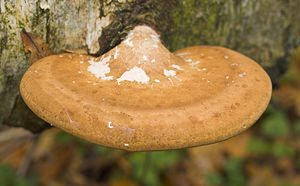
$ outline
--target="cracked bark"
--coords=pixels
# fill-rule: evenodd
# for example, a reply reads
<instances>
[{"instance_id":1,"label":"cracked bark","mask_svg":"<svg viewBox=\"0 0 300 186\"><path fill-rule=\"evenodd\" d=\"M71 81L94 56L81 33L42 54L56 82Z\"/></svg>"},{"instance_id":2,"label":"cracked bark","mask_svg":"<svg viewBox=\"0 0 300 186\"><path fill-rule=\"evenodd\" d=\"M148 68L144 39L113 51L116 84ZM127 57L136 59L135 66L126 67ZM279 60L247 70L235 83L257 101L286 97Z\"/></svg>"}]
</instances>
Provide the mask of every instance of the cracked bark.
<instances>
[{"instance_id":1,"label":"cracked bark","mask_svg":"<svg viewBox=\"0 0 300 186\"><path fill-rule=\"evenodd\" d=\"M174 50L188 46L201 44L220 45L232 48L253 58L261 64L268 72L275 83L288 66L287 60L293 49L300 44L300 25L296 24L300 17L298 11L300 7L300 0L266 0L262 1L254 0L239 1L235 0L150 0L99 0L95 1L73 0L29 0L25 1L11 0L0 0L0 125L20 126L37 132L48 126L30 111L19 96L18 88L21 77L29 65L21 43L20 32L22 28L39 35L43 37L53 52L58 52L64 49L85 49L95 55L100 55L119 43L133 26L139 24L147 24L152 26L160 32L163 41L170 50Z\"/></svg>"}]
</instances>

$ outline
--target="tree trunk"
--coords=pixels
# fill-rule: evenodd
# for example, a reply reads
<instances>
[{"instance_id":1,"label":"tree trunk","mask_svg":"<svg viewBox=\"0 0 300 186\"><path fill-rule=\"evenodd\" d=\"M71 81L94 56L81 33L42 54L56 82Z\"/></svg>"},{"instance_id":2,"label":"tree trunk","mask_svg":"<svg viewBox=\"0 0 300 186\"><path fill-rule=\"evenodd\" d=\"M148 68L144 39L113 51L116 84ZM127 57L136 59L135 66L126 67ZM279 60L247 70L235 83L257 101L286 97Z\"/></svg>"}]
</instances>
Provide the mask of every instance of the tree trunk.
<instances>
[{"instance_id":1,"label":"tree trunk","mask_svg":"<svg viewBox=\"0 0 300 186\"><path fill-rule=\"evenodd\" d=\"M37 132L48 126L34 115L25 105L19 95L19 81L29 65L20 38L20 32L22 28L39 35L43 37L52 51L58 52L64 49L85 49L91 54L100 55L116 45L125 37L127 32L136 24L147 24L155 28L160 33L162 39L171 51L188 46L201 44L220 45L237 50L249 56L259 62L268 72L274 83L287 67L287 58L296 46L300 44L300 26L299 22L300 18L298 11L300 7L300 0L242 0L126 0L100 0L96 1L74 0L0 0L0 123L12 126L21 126Z\"/></svg>"}]
</instances>

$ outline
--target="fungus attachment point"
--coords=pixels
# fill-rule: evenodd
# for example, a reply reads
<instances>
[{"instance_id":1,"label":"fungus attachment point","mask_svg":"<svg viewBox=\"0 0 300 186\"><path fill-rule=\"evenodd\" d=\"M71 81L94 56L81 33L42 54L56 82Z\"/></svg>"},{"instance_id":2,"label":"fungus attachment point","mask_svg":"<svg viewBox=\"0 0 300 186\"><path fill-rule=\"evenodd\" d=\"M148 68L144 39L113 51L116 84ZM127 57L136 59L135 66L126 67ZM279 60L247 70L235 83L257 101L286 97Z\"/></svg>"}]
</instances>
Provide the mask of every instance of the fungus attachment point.
<instances>
[{"instance_id":1,"label":"fungus attachment point","mask_svg":"<svg viewBox=\"0 0 300 186\"><path fill-rule=\"evenodd\" d=\"M238 134L253 125L267 107L271 94L271 81L267 74L257 63L243 55L226 48L209 46L198 46L182 49L172 53L165 48L160 41L159 36L154 30L147 26L137 26L130 32L125 40L104 55L97 58L85 55L71 54L54 55L43 58L31 66L25 74L21 82L20 91L27 105L40 117L57 127L87 140L101 145L133 151L140 151L173 149L203 145L224 140Z\"/></svg>"}]
</instances>

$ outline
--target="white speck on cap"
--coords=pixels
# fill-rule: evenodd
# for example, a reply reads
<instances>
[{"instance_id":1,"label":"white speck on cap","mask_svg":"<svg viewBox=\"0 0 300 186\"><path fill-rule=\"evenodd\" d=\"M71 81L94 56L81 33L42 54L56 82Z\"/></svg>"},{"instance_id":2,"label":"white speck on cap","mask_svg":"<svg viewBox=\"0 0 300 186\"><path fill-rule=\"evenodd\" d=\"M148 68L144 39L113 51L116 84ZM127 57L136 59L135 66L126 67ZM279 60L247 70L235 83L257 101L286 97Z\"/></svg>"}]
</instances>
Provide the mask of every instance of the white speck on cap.
<instances>
[{"instance_id":1,"label":"white speck on cap","mask_svg":"<svg viewBox=\"0 0 300 186\"><path fill-rule=\"evenodd\" d=\"M127 81L134 82L134 81L138 83L146 84L148 83L150 79L148 75L146 74L144 70L138 67L134 66L133 68L128 71L124 72L121 76L121 77L117 79L118 84L123 81Z\"/></svg>"},{"instance_id":2,"label":"white speck on cap","mask_svg":"<svg viewBox=\"0 0 300 186\"><path fill-rule=\"evenodd\" d=\"M147 62L148 58L146 55L143 55L142 59L143 57L143 60L146 60Z\"/></svg>"},{"instance_id":3,"label":"white speck on cap","mask_svg":"<svg viewBox=\"0 0 300 186\"><path fill-rule=\"evenodd\" d=\"M172 77L176 76L176 71L172 70L168 70L164 69L164 75L167 77Z\"/></svg>"},{"instance_id":4,"label":"white speck on cap","mask_svg":"<svg viewBox=\"0 0 300 186\"><path fill-rule=\"evenodd\" d=\"M183 71L184 69L177 65L173 64L172 67L178 70L179 70Z\"/></svg>"},{"instance_id":5,"label":"white speck on cap","mask_svg":"<svg viewBox=\"0 0 300 186\"><path fill-rule=\"evenodd\" d=\"M160 80L157 79L153 80L157 83L160 83Z\"/></svg>"},{"instance_id":6,"label":"white speck on cap","mask_svg":"<svg viewBox=\"0 0 300 186\"><path fill-rule=\"evenodd\" d=\"M107 126L109 127L107 128L111 128L110 129L115 127L112 125L112 121L109 121Z\"/></svg>"},{"instance_id":7,"label":"white speck on cap","mask_svg":"<svg viewBox=\"0 0 300 186\"><path fill-rule=\"evenodd\" d=\"M185 61L191 63L189 62L193 62L193 60L191 59L185 59Z\"/></svg>"},{"instance_id":8,"label":"white speck on cap","mask_svg":"<svg viewBox=\"0 0 300 186\"><path fill-rule=\"evenodd\" d=\"M242 78L246 76L247 75L246 72L242 72L244 73L240 73L239 76L240 77Z\"/></svg>"}]
</instances>

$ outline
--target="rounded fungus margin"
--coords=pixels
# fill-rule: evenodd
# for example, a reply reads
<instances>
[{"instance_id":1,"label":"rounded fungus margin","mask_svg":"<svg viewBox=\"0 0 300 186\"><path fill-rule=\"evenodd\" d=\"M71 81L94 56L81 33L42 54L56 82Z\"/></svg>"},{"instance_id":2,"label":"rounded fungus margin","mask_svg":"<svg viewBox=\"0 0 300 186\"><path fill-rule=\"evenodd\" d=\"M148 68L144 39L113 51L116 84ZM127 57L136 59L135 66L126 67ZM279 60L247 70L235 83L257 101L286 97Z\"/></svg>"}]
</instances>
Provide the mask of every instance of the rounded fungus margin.
<instances>
[{"instance_id":1,"label":"rounded fungus margin","mask_svg":"<svg viewBox=\"0 0 300 186\"><path fill-rule=\"evenodd\" d=\"M210 46L195 46L179 50L173 53L169 52L162 44L157 33L148 26L136 26L120 44L108 52L97 58L86 55L72 54L66 54L52 55L39 60L30 67L22 78L20 89L22 97L31 110L47 122L72 134L100 145L132 151L141 151L173 149L197 146L221 141L238 134L253 125L267 107L271 96L271 81L267 74L256 62L241 54L226 48Z\"/></svg>"}]
</instances>

